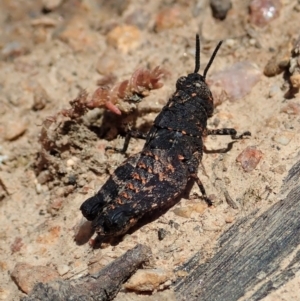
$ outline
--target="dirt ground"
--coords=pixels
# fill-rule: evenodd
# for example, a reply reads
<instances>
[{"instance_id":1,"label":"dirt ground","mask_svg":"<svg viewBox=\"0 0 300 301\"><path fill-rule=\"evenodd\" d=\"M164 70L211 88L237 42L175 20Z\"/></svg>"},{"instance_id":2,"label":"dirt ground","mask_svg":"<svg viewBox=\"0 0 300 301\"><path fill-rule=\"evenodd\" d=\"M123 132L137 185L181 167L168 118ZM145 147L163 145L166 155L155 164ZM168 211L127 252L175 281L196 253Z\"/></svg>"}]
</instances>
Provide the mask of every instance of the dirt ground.
<instances>
[{"instance_id":1,"label":"dirt ground","mask_svg":"<svg viewBox=\"0 0 300 301\"><path fill-rule=\"evenodd\" d=\"M97 270L139 243L149 245L154 253L151 268L159 267L171 272L201 250L203 262L213 256L218 237L237 220L258 209L262 212L279 199L281 183L297 156L300 139L299 127L300 101L297 86L299 58L294 69L288 72L293 44L299 37L300 1L273 1L274 10L268 9L270 19L248 9L251 1L234 1L224 20L214 18L208 1L121 1L71 0L67 1L41 0L31 1L1 0L0 8L0 185L0 300L18 300L33 287L30 278L41 277L33 266L43 266L48 273L42 272L46 281L56 278L73 279ZM209 128L234 127L240 133L249 129L253 136L236 142L227 153L216 151L227 146L231 138L218 136L205 138L206 149L211 151L204 155L199 175L214 205L208 208L196 186L193 187L189 198L182 198L175 206L155 220L127 234L117 243L103 245L99 248L91 248L88 231L81 230L84 220L79 209L82 202L98 190L117 166L127 157L111 151L105 151L106 146L121 147L125 128L128 123L141 130L147 130L156 115L174 91L177 78L194 71L195 33L201 34L201 74L219 40L225 40L207 76L216 101L215 115L208 121ZM156 65L164 69L163 87L152 91L139 104L129 104L132 113L117 115L104 108L89 111L78 121L67 117L62 113L83 89L91 96L100 80L109 84L128 79L138 67L153 69ZM298 276L264 300L300 300L300 284ZM145 297L122 289L116 300L140 300ZM127 154L134 154L143 148L143 140L132 139ZM253 153L246 155L246 164L236 159L248 147L254 147ZM268 71L279 74L268 77L263 74L265 66L274 57ZM172 276L162 288L167 287L176 276ZM19 275L20 262L26 276ZM231 79L231 84L226 84L224 78ZM228 194L235 204L228 203ZM292 90L292 75L296 79ZM286 73L279 72L280 65Z\"/></svg>"}]
</instances>

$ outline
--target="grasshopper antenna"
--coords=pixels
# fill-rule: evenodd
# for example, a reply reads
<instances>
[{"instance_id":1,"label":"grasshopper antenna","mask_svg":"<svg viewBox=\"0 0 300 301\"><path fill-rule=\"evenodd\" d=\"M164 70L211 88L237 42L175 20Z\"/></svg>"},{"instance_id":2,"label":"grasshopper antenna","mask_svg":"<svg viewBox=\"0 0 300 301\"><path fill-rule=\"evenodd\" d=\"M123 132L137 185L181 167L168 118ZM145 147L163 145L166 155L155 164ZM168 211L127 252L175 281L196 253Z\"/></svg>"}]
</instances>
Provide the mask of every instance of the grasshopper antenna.
<instances>
[{"instance_id":1,"label":"grasshopper antenna","mask_svg":"<svg viewBox=\"0 0 300 301\"><path fill-rule=\"evenodd\" d=\"M200 68L200 39L198 34L196 34L196 45L195 62L195 68L194 73L198 73L198 72Z\"/></svg>"},{"instance_id":2,"label":"grasshopper antenna","mask_svg":"<svg viewBox=\"0 0 300 301\"><path fill-rule=\"evenodd\" d=\"M217 53L223 42L224 41L220 41L216 47L206 67L205 68L203 75L204 81L206 77L206 75L207 73L212 64Z\"/></svg>"}]
</instances>

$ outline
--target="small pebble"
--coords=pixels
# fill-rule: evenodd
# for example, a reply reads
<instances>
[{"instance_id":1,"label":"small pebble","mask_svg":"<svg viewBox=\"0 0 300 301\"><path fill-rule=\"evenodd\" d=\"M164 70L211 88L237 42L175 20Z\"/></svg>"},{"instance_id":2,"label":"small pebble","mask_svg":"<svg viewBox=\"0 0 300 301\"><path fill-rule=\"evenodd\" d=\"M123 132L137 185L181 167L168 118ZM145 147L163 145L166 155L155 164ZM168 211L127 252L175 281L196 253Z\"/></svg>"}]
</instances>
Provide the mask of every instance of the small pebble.
<instances>
[{"instance_id":1,"label":"small pebble","mask_svg":"<svg viewBox=\"0 0 300 301\"><path fill-rule=\"evenodd\" d=\"M237 157L236 161L241 163L242 167L243 168L245 172L250 172L254 170L260 161L262 157L263 153L254 146L249 146Z\"/></svg>"},{"instance_id":2,"label":"small pebble","mask_svg":"<svg viewBox=\"0 0 300 301\"><path fill-rule=\"evenodd\" d=\"M182 270L178 270L177 272L176 270L176 276L180 277L184 277L188 276L189 273L186 271Z\"/></svg>"},{"instance_id":3,"label":"small pebble","mask_svg":"<svg viewBox=\"0 0 300 301\"><path fill-rule=\"evenodd\" d=\"M159 286L169 280L173 277L173 273L164 269L160 268L156 269L149 269L139 270L129 279L127 283L123 284L126 289L142 292L146 292L146 291L150 292L155 290L159 288Z\"/></svg>"},{"instance_id":4,"label":"small pebble","mask_svg":"<svg viewBox=\"0 0 300 301\"><path fill-rule=\"evenodd\" d=\"M289 115L299 115L300 113L300 104L298 103L289 101L287 105L283 107L280 111L281 112L285 113Z\"/></svg>"},{"instance_id":5,"label":"small pebble","mask_svg":"<svg viewBox=\"0 0 300 301\"><path fill-rule=\"evenodd\" d=\"M168 233L168 231L164 230L166 229L160 228L158 230L158 238L160 241L164 239L167 235Z\"/></svg>"},{"instance_id":6,"label":"small pebble","mask_svg":"<svg viewBox=\"0 0 300 301\"><path fill-rule=\"evenodd\" d=\"M62 276L68 273L70 269L70 267L66 265L59 265L57 268L57 270L60 276Z\"/></svg>"},{"instance_id":7,"label":"small pebble","mask_svg":"<svg viewBox=\"0 0 300 301\"><path fill-rule=\"evenodd\" d=\"M71 158L72 159L68 159L66 163L68 167L74 166L75 165L75 161Z\"/></svg>"},{"instance_id":8,"label":"small pebble","mask_svg":"<svg viewBox=\"0 0 300 301\"><path fill-rule=\"evenodd\" d=\"M16 237L13 243L11 244L10 249L12 253L14 253L19 252L24 244L21 237Z\"/></svg>"},{"instance_id":9,"label":"small pebble","mask_svg":"<svg viewBox=\"0 0 300 301\"><path fill-rule=\"evenodd\" d=\"M44 9L48 11L52 11L59 7L62 4L63 0L43 0L43 5Z\"/></svg>"},{"instance_id":10,"label":"small pebble","mask_svg":"<svg viewBox=\"0 0 300 301\"><path fill-rule=\"evenodd\" d=\"M17 188L16 183L14 179L12 179L12 174L8 172L2 171L0 171L0 175L1 191L2 189L5 191L5 195L6 193L10 195L16 192Z\"/></svg>"},{"instance_id":11,"label":"small pebble","mask_svg":"<svg viewBox=\"0 0 300 301\"><path fill-rule=\"evenodd\" d=\"M278 129L280 125L280 121L279 120L276 116L273 116L269 118L266 121L266 126L267 126L274 129Z\"/></svg>"},{"instance_id":12,"label":"small pebble","mask_svg":"<svg viewBox=\"0 0 300 301\"><path fill-rule=\"evenodd\" d=\"M277 84L275 84L271 86L269 92L269 97L272 98L276 96L282 95L282 92L280 88Z\"/></svg>"},{"instance_id":13,"label":"small pebble","mask_svg":"<svg viewBox=\"0 0 300 301\"><path fill-rule=\"evenodd\" d=\"M45 266L34 266L26 263L22 263L18 262L15 266L11 274L11 276L22 291L28 294L33 288L35 284L39 282L46 283L54 280L59 278L57 271L52 268Z\"/></svg>"},{"instance_id":14,"label":"small pebble","mask_svg":"<svg viewBox=\"0 0 300 301\"><path fill-rule=\"evenodd\" d=\"M211 75L208 81L209 85L211 86L211 90L213 94L214 98L218 98L224 90L228 98L233 101L240 99L249 93L250 93L255 84L258 83L261 77L262 73L255 64L248 61L244 61L242 62L238 62L229 67L224 70L217 73Z\"/></svg>"},{"instance_id":15,"label":"small pebble","mask_svg":"<svg viewBox=\"0 0 300 301\"><path fill-rule=\"evenodd\" d=\"M250 23L260 27L264 27L274 19L278 17L280 12L281 6L282 6L280 0L252 0L249 6L250 12Z\"/></svg>"},{"instance_id":16,"label":"small pebble","mask_svg":"<svg viewBox=\"0 0 300 301\"><path fill-rule=\"evenodd\" d=\"M107 53L103 54L98 60L95 67L96 67L97 72L98 72L103 75L108 76L109 76L115 72L123 62L123 61L119 54L114 50L109 50L111 51L107 51Z\"/></svg>"},{"instance_id":17,"label":"small pebble","mask_svg":"<svg viewBox=\"0 0 300 301\"><path fill-rule=\"evenodd\" d=\"M232 5L231 0L210 0L210 6L211 6L214 18L218 19L223 20L225 19L228 12L231 9Z\"/></svg>"},{"instance_id":18,"label":"small pebble","mask_svg":"<svg viewBox=\"0 0 300 301\"><path fill-rule=\"evenodd\" d=\"M150 19L150 13L143 9L136 9L136 10L126 17L125 22L128 24L136 26L140 29L142 30L146 28Z\"/></svg>"},{"instance_id":19,"label":"small pebble","mask_svg":"<svg viewBox=\"0 0 300 301\"><path fill-rule=\"evenodd\" d=\"M275 172L282 175L283 174L286 172L286 166L284 165L280 165L276 167L272 170Z\"/></svg>"},{"instance_id":20,"label":"small pebble","mask_svg":"<svg viewBox=\"0 0 300 301\"><path fill-rule=\"evenodd\" d=\"M124 53L128 53L131 50L135 49L140 45L142 36L141 32L136 26L130 25L122 25L114 28L107 34L107 43L111 46L115 47L116 48Z\"/></svg>"},{"instance_id":21,"label":"small pebble","mask_svg":"<svg viewBox=\"0 0 300 301\"><path fill-rule=\"evenodd\" d=\"M0 300L9 300L10 292L10 290L2 287L0 287Z\"/></svg>"},{"instance_id":22,"label":"small pebble","mask_svg":"<svg viewBox=\"0 0 300 301\"><path fill-rule=\"evenodd\" d=\"M294 138L295 134L295 133L287 131L283 131L278 133L273 137L273 141L274 141L280 144L285 146L289 144L292 139Z\"/></svg>"},{"instance_id":23,"label":"small pebble","mask_svg":"<svg viewBox=\"0 0 300 301\"><path fill-rule=\"evenodd\" d=\"M6 125L5 136L5 140L12 141L17 139L24 134L28 127L28 123L23 120L19 118L19 119L12 120L8 121Z\"/></svg>"},{"instance_id":24,"label":"small pebble","mask_svg":"<svg viewBox=\"0 0 300 301\"><path fill-rule=\"evenodd\" d=\"M185 22L184 23L183 12L184 10L178 6L175 5L174 7L168 8L163 9L162 11L157 14L155 22L155 31L159 32L168 29L183 26Z\"/></svg>"},{"instance_id":25,"label":"small pebble","mask_svg":"<svg viewBox=\"0 0 300 301\"><path fill-rule=\"evenodd\" d=\"M26 46L21 43L17 41L13 41L8 43L7 43L2 46L1 49L0 53L0 57L9 58L15 58L15 57L23 55L28 52L28 50Z\"/></svg>"},{"instance_id":26,"label":"small pebble","mask_svg":"<svg viewBox=\"0 0 300 301\"><path fill-rule=\"evenodd\" d=\"M198 202L194 204L193 203L192 207L194 211L200 214L203 214L208 207L207 204L206 204L202 202Z\"/></svg>"},{"instance_id":27,"label":"small pebble","mask_svg":"<svg viewBox=\"0 0 300 301\"><path fill-rule=\"evenodd\" d=\"M42 185L40 183L36 182L35 185L36 193L39 194L42 192Z\"/></svg>"},{"instance_id":28,"label":"small pebble","mask_svg":"<svg viewBox=\"0 0 300 301\"><path fill-rule=\"evenodd\" d=\"M290 81L293 87L294 88L295 88L299 89L300 87L300 74L294 74L290 77Z\"/></svg>"},{"instance_id":29,"label":"small pebble","mask_svg":"<svg viewBox=\"0 0 300 301\"><path fill-rule=\"evenodd\" d=\"M228 216L225 218L225 222L228 223L233 223L234 221L234 217L232 216Z\"/></svg>"},{"instance_id":30,"label":"small pebble","mask_svg":"<svg viewBox=\"0 0 300 301\"><path fill-rule=\"evenodd\" d=\"M194 211L193 207L189 206L185 207L175 208L173 211L175 215L186 218L190 218L193 211Z\"/></svg>"},{"instance_id":31,"label":"small pebble","mask_svg":"<svg viewBox=\"0 0 300 301\"><path fill-rule=\"evenodd\" d=\"M44 234L40 234L36 239L36 242L40 244L51 245L56 244L61 234L61 227L59 226L53 226L45 233Z\"/></svg>"},{"instance_id":32,"label":"small pebble","mask_svg":"<svg viewBox=\"0 0 300 301\"><path fill-rule=\"evenodd\" d=\"M50 99L46 91L41 85L37 84L34 86L33 93L33 102L32 109L35 111L39 111L45 108L46 104L50 101Z\"/></svg>"},{"instance_id":33,"label":"small pebble","mask_svg":"<svg viewBox=\"0 0 300 301\"><path fill-rule=\"evenodd\" d=\"M57 215L59 210L62 208L64 199L62 198L55 198L55 199L51 201L51 202L47 204L47 212L53 216Z\"/></svg>"},{"instance_id":34,"label":"small pebble","mask_svg":"<svg viewBox=\"0 0 300 301\"><path fill-rule=\"evenodd\" d=\"M89 274L94 274L98 272L103 268L112 262L115 259L111 256L102 254L101 250L97 250L97 253L92 257L90 259L88 263L88 270Z\"/></svg>"},{"instance_id":35,"label":"small pebble","mask_svg":"<svg viewBox=\"0 0 300 301\"><path fill-rule=\"evenodd\" d=\"M69 45L75 52L85 51L85 52L89 49L91 49L99 51L99 47L98 42L99 38L98 34L90 30L87 23L85 18L75 15L72 19L68 21L64 29L59 33L58 38Z\"/></svg>"}]
</instances>

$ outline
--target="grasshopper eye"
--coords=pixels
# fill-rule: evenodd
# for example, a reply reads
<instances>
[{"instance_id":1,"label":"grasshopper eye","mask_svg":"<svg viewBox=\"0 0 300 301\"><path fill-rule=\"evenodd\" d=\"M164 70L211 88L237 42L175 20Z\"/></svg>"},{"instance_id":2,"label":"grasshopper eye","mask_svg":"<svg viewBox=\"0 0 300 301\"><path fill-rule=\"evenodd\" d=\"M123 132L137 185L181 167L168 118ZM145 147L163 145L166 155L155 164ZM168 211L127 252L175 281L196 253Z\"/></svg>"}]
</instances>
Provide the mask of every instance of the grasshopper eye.
<instances>
[{"instance_id":1,"label":"grasshopper eye","mask_svg":"<svg viewBox=\"0 0 300 301\"><path fill-rule=\"evenodd\" d=\"M177 89L179 89L183 87L184 87L184 86L186 82L187 78L186 76L184 76L180 77L177 81L176 86Z\"/></svg>"}]
</instances>

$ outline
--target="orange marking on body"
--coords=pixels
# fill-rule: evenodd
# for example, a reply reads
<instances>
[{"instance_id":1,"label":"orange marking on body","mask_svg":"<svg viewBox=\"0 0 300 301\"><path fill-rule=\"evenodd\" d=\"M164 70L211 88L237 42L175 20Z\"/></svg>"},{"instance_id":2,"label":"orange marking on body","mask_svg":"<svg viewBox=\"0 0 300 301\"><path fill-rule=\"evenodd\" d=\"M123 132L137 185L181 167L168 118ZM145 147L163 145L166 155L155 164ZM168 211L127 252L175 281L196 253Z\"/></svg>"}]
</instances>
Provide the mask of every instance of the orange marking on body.
<instances>
[{"instance_id":1,"label":"orange marking on body","mask_svg":"<svg viewBox=\"0 0 300 301\"><path fill-rule=\"evenodd\" d=\"M197 93L192 93L191 96L193 97L197 96Z\"/></svg>"},{"instance_id":2,"label":"orange marking on body","mask_svg":"<svg viewBox=\"0 0 300 301\"><path fill-rule=\"evenodd\" d=\"M140 168L145 169L146 169L146 165L144 163L140 162L140 164L139 162L137 166Z\"/></svg>"},{"instance_id":3,"label":"orange marking on body","mask_svg":"<svg viewBox=\"0 0 300 301\"><path fill-rule=\"evenodd\" d=\"M158 173L159 181L163 181L165 178L164 174L162 173Z\"/></svg>"},{"instance_id":4,"label":"orange marking on body","mask_svg":"<svg viewBox=\"0 0 300 301\"><path fill-rule=\"evenodd\" d=\"M134 173L133 172L132 177L137 180L141 180L141 178L139 174L138 173Z\"/></svg>"},{"instance_id":5,"label":"orange marking on body","mask_svg":"<svg viewBox=\"0 0 300 301\"><path fill-rule=\"evenodd\" d=\"M178 159L180 160L184 160L185 159L184 156L180 155L178 155Z\"/></svg>"},{"instance_id":6,"label":"orange marking on body","mask_svg":"<svg viewBox=\"0 0 300 301\"><path fill-rule=\"evenodd\" d=\"M130 199L130 195L125 191L124 190L121 194L121 196L127 199Z\"/></svg>"},{"instance_id":7,"label":"orange marking on body","mask_svg":"<svg viewBox=\"0 0 300 301\"><path fill-rule=\"evenodd\" d=\"M116 201L118 204L122 205L123 203L121 199L119 198L117 198Z\"/></svg>"},{"instance_id":8,"label":"orange marking on body","mask_svg":"<svg viewBox=\"0 0 300 301\"><path fill-rule=\"evenodd\" d=\"M134 190L134 185L133 184L129 182L126 186L127 186L127 188L131 189L129 190Z\"/></svg>"},{"instance_id":9,"label":"orange marking on body","mask_svg":"<svg viewBox=\"0 0 300 301\"><path fill-rule=\"evenodd\" d=\"M182 132L181 130L182 134L185 134L183 135L187 134L186 131L182 130Z\"/></svg>"},{"instance_id":10,"label":"orange marking on body","mask_svg":"<svg viewBox=\"0 0 300 301\"><path fill-rule=\"evenodd\" d=\"M173 173L175 171L174 167L170 164L168 164L167 167L167 169L172 171Z\"/></svg>"}]
</instances>

